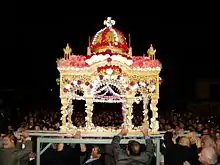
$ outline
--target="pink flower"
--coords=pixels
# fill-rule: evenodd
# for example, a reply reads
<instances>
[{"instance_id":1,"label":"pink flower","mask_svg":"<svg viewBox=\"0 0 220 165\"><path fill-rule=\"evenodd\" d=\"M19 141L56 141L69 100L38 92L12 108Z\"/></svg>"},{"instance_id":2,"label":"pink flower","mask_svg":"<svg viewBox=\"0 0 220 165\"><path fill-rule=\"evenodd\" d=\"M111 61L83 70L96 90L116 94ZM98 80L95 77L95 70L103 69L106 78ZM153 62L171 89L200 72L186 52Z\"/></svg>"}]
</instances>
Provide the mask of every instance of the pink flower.
<instances>
[{"instance_id":1,"label":"pink flower","mask_svg":"<svg viewBox=\"0 0 220 165\"><path fill-rule=\"evenodd\" d=\"M66 93L70 90L67 89L65 87L63 91Z\"/></svg>"},{"instance_id":2,"label":"pink flower","mask_svg":"<svg viewBox=\"0 0 220 165\"><path fill-rule=\"evenodd\" d=\"M81 85L82 83L81 79L80 81L79 79L77 82L78 85Z\"/></svg>"},{"instance_id":3,"label":"pink flower","mask_svg":"<svg viewBox=\"0 0 220 165\"><path fill-rule=\"evenodd\" d=\"M133 82L134 81L130 82L130 86L134 86L136 84Z\"/></svg>"},{"instance_id":4,"label":"pink flower","mask_svg":"<svg viewBox=\"0 0 220 165\"><path fill-rule=\"evenodd\" d=\"M107 58L107 62L111 62L113 60L111 58Z\"/></svg>"},{"instance_id":5,"label":"pink flower","mask_svg":"<svg viewBox=\"0 0 220 165\"><path fill-rule=\"evenodd\" d=\"M101 80L103 80L104 76L102 75L100 75L99 78Z\"/></svg>"},{"instance_id":6,"label":"pink flower","mask_svg":"<svg viewBox=\"0 0 220 165\"><path fill-rule=\"evenodd\" d=\"M110 49L106 49L105 53L107 54L111 54L112 53Z\"/></svg>"}]
</instances>

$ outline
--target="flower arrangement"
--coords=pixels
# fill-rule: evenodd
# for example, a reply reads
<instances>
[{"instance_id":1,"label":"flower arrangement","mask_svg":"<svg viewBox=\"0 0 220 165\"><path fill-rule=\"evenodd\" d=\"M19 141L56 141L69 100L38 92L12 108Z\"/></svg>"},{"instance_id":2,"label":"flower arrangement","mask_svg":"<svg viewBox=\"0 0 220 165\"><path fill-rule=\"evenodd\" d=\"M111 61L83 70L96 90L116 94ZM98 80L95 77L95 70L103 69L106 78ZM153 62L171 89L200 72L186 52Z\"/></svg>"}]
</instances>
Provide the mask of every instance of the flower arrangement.
<instances>
[{"instance_id":1,"label":"flower arrangement","mask_svg":"<svg viewBox=\"0 0 220 165\"><path fill-rule=\"evenodd\" d=\"M108 75L119 74L123 71L122 70L119 66L111 65L106 65L104 66L98 67L97 70L98 73L107 74Z\"/></svg>"}]
</instances>

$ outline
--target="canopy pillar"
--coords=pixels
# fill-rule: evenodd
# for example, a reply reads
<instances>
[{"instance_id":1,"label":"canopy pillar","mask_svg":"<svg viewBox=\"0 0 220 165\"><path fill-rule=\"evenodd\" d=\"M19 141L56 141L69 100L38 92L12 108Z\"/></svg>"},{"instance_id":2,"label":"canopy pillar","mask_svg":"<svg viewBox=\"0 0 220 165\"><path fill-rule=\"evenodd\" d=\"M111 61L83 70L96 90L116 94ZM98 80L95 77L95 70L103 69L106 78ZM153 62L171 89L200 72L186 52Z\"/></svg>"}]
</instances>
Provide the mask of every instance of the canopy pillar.
<instances>
[{"instance_id":1,"label":"canopy pillar","mask_svg":"<svg viewBox=\"0 0 220 165\"><path fill-rule=\"evenodd\" d=\"M152 95L151 100L150 109L152 110L152 114L151 123L150 125L152 133L157 133L159 129L159 123L157 119L158 117L158 110L157 106L159 97L153 96Z\"/></svg>"},{"instance_id":2,"label":"canopy pillar","mask_svg":"<svg viewBox=\"0 0 220 165\"><path fill-rule=\"evenodd\" d=\"M91 96L87 96L85 99L86 103L85 105L86 107L85 111L87 115L86 114L85 120L86 124L86 128L89 128L87 129L95 127L94 126L93 121L92 123L93 109L93 98Z\"/></svg>"},{"instance_id":3,"label":"canopy pillar","mask_svg":"<svg viewBox=\"0 0 220 165\"><path fill-rule=\"evenodd\" d=\"M130 96L131 97L127 97L125 100L125 101L122 106L124 107L122 107L123 119L123 126L125 126L129 129L131 129L135 126L132 124L133 114L133 107L134 97Z\"/></svg>"},{"instance_id":4,"label":"canopy pillar","mask_svg":"<svg viewBox=\"0 0 220 165\"><path fill-rule=\"evenodd\" d=\"M148 95L144 95L143 98L143 117L144 115L143 123L148 123L149 124L148 118L148 114L149 110L148 109L149 99Z\"/></svg>"},{"instance_id":5,"label":"canopy pillar","mask_svg":"<svg viewBox=\"0 0 220 165\"><path fill-rule=\"evenodd\" d=\"M67 110L69 97L66 95L61 95L60 97L62 106L61 107L61 115L62 115L60 120L62 121L62 126L60 128L61 131L65 131L69 130L67 128L67 117L68 113Z\"/></svg>"}]
</instances>

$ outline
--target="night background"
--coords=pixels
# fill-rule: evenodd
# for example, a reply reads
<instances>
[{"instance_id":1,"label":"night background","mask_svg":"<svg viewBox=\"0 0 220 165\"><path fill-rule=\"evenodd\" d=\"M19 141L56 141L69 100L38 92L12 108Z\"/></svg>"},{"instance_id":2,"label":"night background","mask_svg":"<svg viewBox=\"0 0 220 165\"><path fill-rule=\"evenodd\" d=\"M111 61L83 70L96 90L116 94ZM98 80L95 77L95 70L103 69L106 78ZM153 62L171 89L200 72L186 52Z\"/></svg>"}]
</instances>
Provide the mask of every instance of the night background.
<instances>
[{"instance_id":1,"label":"night background","mask_svg":"<svg viewBox=\"0 0 220 165\"><path fill-rule=\"evenodd\" d=\"M17 3L16 20L16 24L10 37L6 37L4 50L12 50L5 55L6 61L10 61L10 64L2 59L1 70L2 77L1 82L1 93L5 98L6 94L16 96L18 104L22 104L19 100L26 104L32 102L37 105L39 100L56 104L59 101L58 96L59 87L56 83L56 79L59 75L56 64L56 59L63 56L63 49L69 42L74 54L85 55L88 44L88 36L93 37L98 30L104 28L103 21L110 15L116 22L115 28L123 32L126 37L131 33L131 42L133 50L133 56L146 54L147 50L152 43L157 50L156 57L162 62L163 68L161 74L163 81L160 90L160 99L159 103L160 109L169 110L178 108L183 109L186 103L195 99L195 83L197 79L203 78L218 78L218 53L214 44L217 37L217 31L218 27L206 22L206 17L192 15L178 14L174 14L167 16L155 12L143 11L139 13L122 14L122 10L119 15L112 11L95 13L86 12L88 9L83 9L78 13L76 5L73 9L63 8L63 5L49 8L46 4L39 6L25 7ZM5 89L12 89L11 92Z\"/></svg>"}]
</instances>

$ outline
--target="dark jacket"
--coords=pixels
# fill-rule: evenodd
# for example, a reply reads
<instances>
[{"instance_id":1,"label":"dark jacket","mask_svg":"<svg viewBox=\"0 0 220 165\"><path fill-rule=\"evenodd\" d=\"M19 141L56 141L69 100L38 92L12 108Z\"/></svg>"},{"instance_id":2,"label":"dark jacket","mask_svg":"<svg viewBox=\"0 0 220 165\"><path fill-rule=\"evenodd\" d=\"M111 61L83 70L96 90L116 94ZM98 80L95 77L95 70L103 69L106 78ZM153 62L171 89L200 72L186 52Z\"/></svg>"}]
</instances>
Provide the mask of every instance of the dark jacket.
<instances>
[{"instance_id":1,"label":"dark jacket","mask_svg":"<svg viewBox=\"0 0 220 165\"><path fill-rule=\"evenodd\" d=\"M0 159L1 162L0 163L2 165L16 165L20 164L20 160L21 161L29 156L29 153L33 152L32 151L32 142L29 140L28 139L25 143L25 148L23 149L17 147L11 148L3 149L3 151L4 152L0 153L1 154ZM17 145L20 147L20 144Z\"/></svg>"},{"instance_id":2,"label":"dark jacket","mask_svg":"<svg viewBox=\"0 0 220 165\"><path fill-rule=\"evenodd\" d=\"M79 145L74 146L76 147L72 147L69 145L65 144L63 149L62 151L58 151L55 149L51 147L46 150L41 156L41 160L40 164L43 165L64 165L68 164L73 165L79 165L79 159L80 161L79 153L80 149Z\"/></svg>"},{"instance_id":3,"label":"dark jacket","mask_svg":"<svg viewBox=\"0 0 220 165\"><path fill-rule=\"evenodd\" d=\"M165 134L164 139L164 141L160 143L162 144L163 143L166 145L161 145L161 152L164 156L164 165L183 165L183 163L187 161L191 165L198 165L200 164L198 160L198 154L196 145L192 145L191 147L183 146L176 144L173 143L172 138L173 137L172 133L169 132Z\"/></svg>"},{"instance_id":4,"label":"dark jacket","mask_svg":"<svg viewBox=\"0 0 220 165\"><path fill-rule=\"evenodd\" d=\"M120 143L121 137L119 136L115 136L112 141L112 143L114 146L116 155L115 157L116 161L116 165L128 165L132 164L139 165L149 165L152 159L154 153L154 149L152 140L151 139L147 139L145 140L146 144L146 147L144 151L142 152L141 152L140 156L134 156L128 155L127 151L123 149L120 147Z\"/></svg>"},{"instance_id":5,"label":"dark jacket","mask_svg":"<svg viewBox=\"0 0 220 165\"><path fill-rule=\"evenodd\" d=\"M92 146L88 145L87 146L87 151L85 152L80 152L80 165L103 165L104 163L104 153L101 147L100 151L101 150L100 152L101 156L99 159L90 159Z\"/></svg>"},{"instance_id":6,"label":"dark jacket","mask_svg":"<svg viewBox=\"0 0 220 165\"><path fill-rule=\"evenodd\" d=\"M103 163L101 159L96 159L98 160L94 160L88 163L85 162L84 165L103 165Z\"/></svg>"},{"instance_id":7,"label":"dark jacket","mask_svg":"<svg viewBox=\"0 0 220 165\"><path fill-rule=\"evenodd\" d=\"M105 147L105 158L104 156L105 160L105 165L116 165L115 159L115 155L117 155L113 152L116 151L114 149L114 145L110 144L107 144Z\"/></svg>"}]
</instances>

